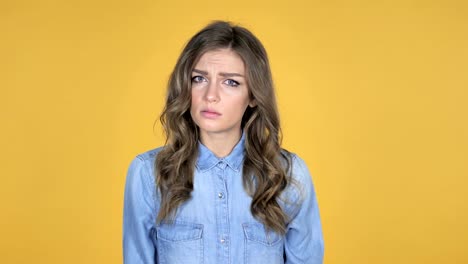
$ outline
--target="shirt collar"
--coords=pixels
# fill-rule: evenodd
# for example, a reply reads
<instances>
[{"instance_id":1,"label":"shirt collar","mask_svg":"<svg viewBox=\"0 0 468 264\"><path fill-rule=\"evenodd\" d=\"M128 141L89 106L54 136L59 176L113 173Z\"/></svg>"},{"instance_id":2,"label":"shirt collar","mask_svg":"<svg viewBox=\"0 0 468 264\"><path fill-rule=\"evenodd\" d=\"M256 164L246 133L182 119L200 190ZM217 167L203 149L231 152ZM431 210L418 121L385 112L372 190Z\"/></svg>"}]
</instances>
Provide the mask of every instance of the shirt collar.
<instances>
[{"instance_id":1,"label":"shirt collar","mask_svg":"<svg viewBox=\"0 0 468 264\"><path fill-rule=\"evenodd\" d=\"M245 134L243 131L242 135L239 141L228 156L221 158L219 158L210 150L199 141L198 144L198 157L197 161L196 166L199 170L204 171L210 169L218 164L218 163L223 162L225 163L235 171L239 171L244 157L244 152Z\"/></svg>"}]
</instances>

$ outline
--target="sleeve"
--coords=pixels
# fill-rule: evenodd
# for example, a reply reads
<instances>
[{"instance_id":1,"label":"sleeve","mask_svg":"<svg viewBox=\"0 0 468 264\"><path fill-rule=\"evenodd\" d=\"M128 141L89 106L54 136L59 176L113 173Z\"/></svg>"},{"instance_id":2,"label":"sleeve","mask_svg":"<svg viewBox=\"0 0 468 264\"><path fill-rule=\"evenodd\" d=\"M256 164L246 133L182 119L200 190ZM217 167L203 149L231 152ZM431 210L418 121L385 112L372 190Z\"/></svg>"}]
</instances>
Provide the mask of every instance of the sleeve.
<instances>
[{"instance_id":1,"label":"sleeve","mask_svg":"<svg viewBox=\"0 0 468 264\"><path fill-rule=\"evenodd\" d=\"M304 161L295 155L293 157L293 176L297 181L297 187L299 188L302 202L299 206L288 225L286 233L285 250L285 259L287 264L305 263L310 264L319 264L323 263L324 249L324 243L317 199L310 173Z\"/></svg>"},{"instance_id":2,"label":"sleeve","mask_svg":"<svg viewBox=\"0 0 468 264\"><path fill-rule=\"evenodd\" d=\"M155 195L154 181L152 176L144 162L141 158L137 157L131 162L128 170L126 180L124 196L123 221L123 260L125 264L138 264L143 263L145 264L156 263L157 255L155 235L155 221L156 216Z\"/></svg>"}]
</instances>

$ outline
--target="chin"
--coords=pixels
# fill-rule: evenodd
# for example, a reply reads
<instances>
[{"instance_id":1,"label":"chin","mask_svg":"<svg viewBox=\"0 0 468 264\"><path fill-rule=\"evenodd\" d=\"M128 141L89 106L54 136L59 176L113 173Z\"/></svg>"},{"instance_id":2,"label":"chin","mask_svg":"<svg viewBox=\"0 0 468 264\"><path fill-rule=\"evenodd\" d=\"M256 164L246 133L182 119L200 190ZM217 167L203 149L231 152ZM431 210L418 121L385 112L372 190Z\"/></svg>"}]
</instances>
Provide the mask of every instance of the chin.
<instances>
[{"instance_id":1,"label":"chin","mask_svg":"<svg viewBox=\"0 0 468 264\"><path fill-rule=\"evenodd\" d=\"M198 127L200 132L213 133L215 133L225 131L221 128L213 127L200 126Z\"/></svg>"},{"instance_id":2,"label":"chin","mask_svg":"<svg viewBox=\"0 0 468 264\"><path fill-rule=\"evenodd\" d=\"M194 120L195 123L200 130L211 131L221 130L224 129L220 126L219 121L213 121L200 119L198 120Z\"/></svg>"}]
</instances>

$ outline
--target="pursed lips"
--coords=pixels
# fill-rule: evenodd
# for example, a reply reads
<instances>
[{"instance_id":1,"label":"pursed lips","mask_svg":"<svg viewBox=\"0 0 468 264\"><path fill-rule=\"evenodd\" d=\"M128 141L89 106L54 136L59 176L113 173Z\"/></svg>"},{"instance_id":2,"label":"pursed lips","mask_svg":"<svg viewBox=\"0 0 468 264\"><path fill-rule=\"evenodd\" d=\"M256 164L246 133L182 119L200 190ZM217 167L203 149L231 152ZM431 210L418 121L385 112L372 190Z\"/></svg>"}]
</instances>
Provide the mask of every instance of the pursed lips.
<instances>
[{"instance_id":1,"label":"pursed lips","mask_svg":"<svg viewBox=\"0 0 468 264\"><path fill-rule=\"evenodd\" d=\"M206 117L217 117L222 115L218 112L214 110L210 109L203 109L201 112L202 115Z\"/></svg>"}]
</instances>

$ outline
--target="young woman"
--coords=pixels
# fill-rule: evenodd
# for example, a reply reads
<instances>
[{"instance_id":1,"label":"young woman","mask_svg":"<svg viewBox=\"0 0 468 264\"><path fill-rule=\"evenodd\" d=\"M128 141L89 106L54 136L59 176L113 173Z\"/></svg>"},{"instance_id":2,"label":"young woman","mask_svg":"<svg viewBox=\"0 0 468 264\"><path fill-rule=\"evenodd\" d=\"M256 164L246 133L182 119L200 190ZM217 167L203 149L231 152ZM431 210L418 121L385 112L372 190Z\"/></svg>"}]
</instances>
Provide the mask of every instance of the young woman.
<instances>
[{"instance_id":1,"label":"young woman","mask_svg":"<svg viewBox=\"0 0 468 264\"><path fill-rule=\"evenodd\" d=\"M129 264L140 263L234 263L258 264L291 263L322 263L324 250L321 226L316 196L311 178L304 161L296 155L280 148L280 125L270 69L266 51L258 39L248 29L217 20L193 36L182 52L169 81L165 107L160 118L167 137L165 146L142 153L133 160L128 171L125 190L124 207L123 240L124 262Z\"/></svg>"}]
</instances>

